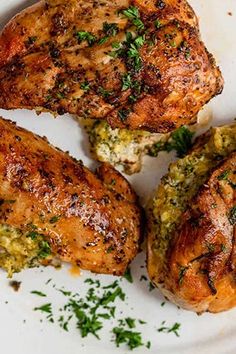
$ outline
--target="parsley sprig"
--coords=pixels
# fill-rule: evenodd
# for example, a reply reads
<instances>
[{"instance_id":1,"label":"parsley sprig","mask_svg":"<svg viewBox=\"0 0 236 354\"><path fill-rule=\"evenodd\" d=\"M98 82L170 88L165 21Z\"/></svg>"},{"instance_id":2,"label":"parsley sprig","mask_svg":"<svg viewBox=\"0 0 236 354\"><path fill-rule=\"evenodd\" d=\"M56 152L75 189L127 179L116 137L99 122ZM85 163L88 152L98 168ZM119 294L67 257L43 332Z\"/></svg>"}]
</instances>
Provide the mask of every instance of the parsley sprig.
<instances>
[{"instance_id":1,"label":"parsley sprig","mask_svg":"<svg viewBox=\"0 0 236 354\"><path fill-rule=\"evenodd\" d=\"M132 22L134 26L136 26L139 31L144 30L145 27L144 24L140 18L140 14L138 8L134 6L130 6L130 7L122 11L123 15L127 17Z\"/></svg>"},{"instance_id":2,"label":"parsley sprig","mask_svg":"<svg viewBox=\"0 0 236 354\"><path fill-rule=\"evenodd\" d=\"M88 45L91 46L96 42L96 37L91 33L86 31L80 30L82 31L77 31L75 34L76 37L79 43L82 43L83 41L87 41Z\"/></svg>"},{"instance_id":3,"label":"parsley sprig","mask_svg":"<svg viewBox=\"0 0 236 354\"><path fill-rule=\"evenodd\" d=\"M177 152L177 157L182 157L186 155L186 154L192 146L192 140L194 133L190 131L187 127L183 126L176 130L172 133L171 133L170 137L167 142L161 142L161 141L153 145L150 149L148 153L151 156L157 156L160 151L165 151L169 152L173 150Z\"/></svg>"},{"instance_id":4,"label":"parsley sprig","mask_svg":"<svg viewBox=\"0 0 236 354\"><path fill-rule=\"evenodd\" d=\"M158 328L158 332L169 333L174 333L177 337L181 336L179 334L179 329L180 331L181 324L176 322L177 323L175 323L171 326L169 327L165 326L165 321L163 321L160 328Z\"/></svg>"}]
</instances>

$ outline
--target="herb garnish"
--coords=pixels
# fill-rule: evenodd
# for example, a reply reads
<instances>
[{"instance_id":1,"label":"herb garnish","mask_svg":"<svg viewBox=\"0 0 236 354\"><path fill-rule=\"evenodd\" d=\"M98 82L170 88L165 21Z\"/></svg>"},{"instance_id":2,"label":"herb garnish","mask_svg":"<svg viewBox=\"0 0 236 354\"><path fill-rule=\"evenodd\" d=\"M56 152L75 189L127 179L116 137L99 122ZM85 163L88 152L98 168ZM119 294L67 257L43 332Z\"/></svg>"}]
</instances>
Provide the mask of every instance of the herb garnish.
<instances>
[{"instance_id":1,"label":"herb garnish","mask_svg":"<svg viewBox=\"0 0 236 354\"><path fill-rule=\"evenodd\" d=\"M53 224L57 222L60 218L59 214L58 216L54 216L48 221L52 224Z\"/></svg>"},{"instance_id":2,"label":"herb garnish","mask_svg":"<svg viewBox=\"0 0 236 354\"><path fill-rule=\"evenodd\" d=\"M133 277L132 279L131 269L128 267L125 272L123 277L128 281L128 282L133 283Z\"/></svg>"},{"instance_id":3,"label":"herb garnish","mask_svg":"<svg viewBox=\"0 0 236 354\"><path fill-rule=\"evenodd\" d=\"M230 209L228 217L229 221L231 225L235 225L236 223L236 205Z\"/></svg>"},{"instance_id":4,"label":"herb garnish","mask_svg":"<svg viewBox=\"0 0 236 354\"><path fill-rule=\"evenodd\" d=\"M41 258L47 258L50 254L51 256L51 250L50 246L48 242L44 240L43 240L39 243L40 249L40 250L38 254L38 257Z\"/></svg>"},{"instance_id":5,"label":"herb garnish","mask_svg":"<svg viewBox=\"0 0 236 354\"><path fill-rule=\"evenodd\" d=\"M40 291L33 290L35 291L31 291L31 294L37 295L41 297L46 297L47 295Z\"/></svg>"},{"instance_id":6,"label":"herb garnish","mask_svg":"<svg viewBox=\"0 0 236 354\"><path fill-rule=\"evenodd\" d=\"M179 285L182 285L184 277L188 269L188 266L179 266L179 272L178 281Z\"/></svg>"},{"instance_id":7,"label":"herb garnish","mask_svg":"<svg viewBox=\"0 0 236 354\"><path fill-rule=\"evenodd\" d=\"M167 142L161 142L161 141L153 145L148 152L149 155L152 156L156 157L160 151L165 151L169 152L173 150L177 151L177 156L181 158L182 157L187 153L192 146L192 138L194 134L194 133L190 131L187 127L183 126L171 133L170 137Z\"/></svg>"},{"instance_id":8,"label":"herb garnish","mask_svg":"<svg viewBox=\"0 0 236 354\"><path fill-rule=\"evenodd\" d=\"M39 307L34 308L34 311L38 311L45 312L51 314L52 314L52 304L50 303L46 303L48 304L45 304Z\"/></svg>"},{"instance_id":9,"label":"herb garnish","mask_svg":"<svg viewBox=\"0 0 236 354\"><path fill-rule=\"evenodd\" d=\"M116 23L112 23L104 22L103 25L103 31L106 35L110 37L110 36L114 36L118 33L119 29L117 24Z\"/></svg>"},{"instance_id":10,"label":"herb garnish","mask_svg":"<svg viewBox=\"0 0 236 354\"><path fill-rule=\"evenodd\" d=\"M131 350L141 346L143 346L143 344L141 334L140 332L136 332L128 330L126 330L123 328L119 327L115 327L112 331L115 336L115 342L117 347L121 346L119 345L125 343L126 343Z\"/></svg>"},{"instance_id":11,"label":"herb garnish","mask_svg":"<svg viewBox=\"0 0 236 354\"><path fill-rule=\"evenodd\" d=\"M122 11L123 15L124 15L136 26L138 30L143 30L145 28L144 24L140 18L140 14L138 8L134 6L131 6L125 10Z\"/></svg>"},{"instance_id":12,"label":"herb garnish","mask_svg":"<svg viewBox=\"0 0 236 354\"><path fill-rule=\"evenodd\" d=\"M90 89L90 84L87 80L85 81L82 83L81 82L80 88L85 91L89 91Z\"/></svg>"},{"instance_id":13,"label":"herb garnish","mask_svg":"<svg viewBox=\"0 0 236 354\"><path fill-rule=\"evenodd\" d=\"M229 170L226 170L222 172L217 178L219 180L227 180L230 172Z\"/></svg>"},{"instance_id":14,"label":"herb garnish","mask_svg":"<svg viewBox=\"0 0 236 354\"><path fill-rule=\"evenodd\" d=\"M160 328L158 328L158 332L170 333L172 332L178 337L180 336L178 332L181 326L181 324L176 322L172 327L167 327L163 325L165 325L165 321L163 321Z\"/></svg>"},{"instance_id":15,"label":"herb garnish","mask_svg":"<svg viewBox=\"0 0 236 354\"><path fill-rule=\"evenodd\" d=\"M91 46L95 43L96 39L96 38L92 33L85 31L77 31L75 34L76 37L79 43L82 43L83 41L87 41L88 45Z\"/></svg>"},{"instance_id":16,"label":"herb garnish","mask_svg":"<svg viewBox=\"0 0 236 354\"><path fill-rule=\"evenodd\" d=\"M120 118L121 122L125 122L127 118L131 111L130 110L130 109L123 108L123 109L118 110L118 117Z\"/></svg>"}]
</instances>

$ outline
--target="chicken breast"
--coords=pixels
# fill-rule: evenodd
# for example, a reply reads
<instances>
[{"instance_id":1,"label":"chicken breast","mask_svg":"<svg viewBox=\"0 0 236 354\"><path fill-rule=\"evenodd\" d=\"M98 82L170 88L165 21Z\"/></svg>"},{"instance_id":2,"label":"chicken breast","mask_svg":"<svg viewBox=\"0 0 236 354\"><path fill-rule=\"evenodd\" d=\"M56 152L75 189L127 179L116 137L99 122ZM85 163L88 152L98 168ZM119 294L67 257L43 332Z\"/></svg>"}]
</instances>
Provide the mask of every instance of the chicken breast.
<instances>
[{"instance_id":1,"label":"chicken breast","mask_svg":"<svg viewBox=\"0 0 236 354\"><path fill-rule=\"evenodd\" d=\"M121 276L125 271L128 265L138 252L141 233L141 210L138 205L137 198L127 181L108 164L102 164L95 175L89 171L81 162L74 159L67 154L53 147L44 139L18 127L14 123L0 118L0 199L0 266L7 270L9 275L27 266L52 263L55 258L98 273L107 273Z\"/></svg>"},{"instance_id":2,"label":"chicken breast","mask_svg":"<svg viewBox=\"0 0 236 354\"><path fill-rule=\"evenodd\" d=\"M196 115L203 105L222 90L223 84L222 76L212 56L207 51L199 36L198 22L193 11L185 0L133 0L98 1L92 0L85 1L79 0L42 0L18 15L9 23L0 35L0 107L6 109L22 108L35 109L39 111L50 111L56 114L63 114L67 112L81 116L99 119L106 119L112 128L144 129L149 131L165 133L185 124L190 124L196 121Z\"/></svg>"},{"instance_id":3,"label":"chicken breast","mask_svg":"<svg viewBox=\"0 0 236 354\"><path fill-rule=\"evenodd\" d=\"M236 259L235 247L236 199L235 187L236 183L236 125L215 128L197 142L192 152L184 158L171 165L168 174L163 179L149 208L150 218L148 240L148 271L151 279L171 301L184 308L200 313L205 311L218 312L229 309L236 305L235 263Z\"/></svg>"}]
</instances>

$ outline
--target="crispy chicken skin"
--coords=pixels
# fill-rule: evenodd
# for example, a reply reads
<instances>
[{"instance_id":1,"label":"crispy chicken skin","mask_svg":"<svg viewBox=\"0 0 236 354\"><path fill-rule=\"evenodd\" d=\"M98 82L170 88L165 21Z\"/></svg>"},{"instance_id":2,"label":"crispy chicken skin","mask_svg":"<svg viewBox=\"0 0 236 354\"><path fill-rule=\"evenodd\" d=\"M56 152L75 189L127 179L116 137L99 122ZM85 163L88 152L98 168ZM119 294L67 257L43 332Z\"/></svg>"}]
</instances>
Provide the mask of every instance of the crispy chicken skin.
<instances>
[{"instance_id":1,"label":"crispy chicken skin","mask_svg":"<svg viewBox=\"0 0 236 354\"><path fill-rule=\"evenodd\" d=\"M0 180L0 195L1 199L0 208L0 223L21 231L34 238L38 235L43 235L50 246L53 257L58 257L63 261L75 264L84 269L99 273L107 273L117 275L122 275L130 262L138 252L141 233L141 211L137 203L137 198L126 180L108 164L102 164L95 175L91 172L78 161L51 145L44 139L17 126L13 123L0 118Z\"/></svg>"},{"instance_id":2,"label":"crispy chicken skin","mask_svg":"<svg viewBox=\"0 0 236 354\"><path fill-rule=\"evenodd\" d=\"M169 250L169 273L165 280L167 289L174 293L174 297L181 299L180 305L197 312L202 312L207 310L211 312L218 312L229 309L236 306L236 294L235 271L236 260L235 239L236 235L235 222L236 203L236 153L233 153L222 165L213 172L209 180L201 189L196 197L191 203L188 210L183 216L180 228L176 234ZM221 176L225 176L227 171L227 179L221 179Z\"/></svg>"},{"instance_id":3,"label":"crispy chicken skin","mask_svg":"<svg viewBox=\"0 0 236 354\"><path fill-rule=\"evenodd\" d=\"M191 153L170 166L168 175L163 178L149 211L148 240L148 272L153 283L158 286L165 296L179 306L198 313L206 311L213 312L220 312L236 306L236 287L235 276L236 254L235 248L236 198L236 141L235 137L236 125L216 128L199 138Z\"/></svg>"},{"instance_id":4,"label":"crispy chicken skin","mask_svg":"<svg viewBox=\"0 0 236 354\"><path fill-rule=\"evenodd\" d=\"M24 108L50 111L57 114L63 114L67 112L81 116L107 120L112 127L147 130L154 132L168 132L182 125L194 123L198 112L206 102L222 91L223 83L221 74L211 54L209 54L200 39L197 19L193 11L185 0L167 0L163 1L149 0L118 0L110 1L48 0L39 2L13 18L0 35L0 107L5 109ZM133 11L124 13L128 8Z\"/></svg>"}]
</instances>

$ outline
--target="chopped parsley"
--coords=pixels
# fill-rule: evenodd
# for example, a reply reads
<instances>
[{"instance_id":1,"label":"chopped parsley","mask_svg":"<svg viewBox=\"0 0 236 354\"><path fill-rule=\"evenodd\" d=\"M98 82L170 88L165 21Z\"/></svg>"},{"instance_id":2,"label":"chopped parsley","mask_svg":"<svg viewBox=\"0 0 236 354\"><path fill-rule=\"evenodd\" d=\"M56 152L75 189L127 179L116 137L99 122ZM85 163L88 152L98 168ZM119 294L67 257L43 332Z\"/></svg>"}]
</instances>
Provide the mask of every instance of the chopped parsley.
<instances>
[{"instance_id":1,"label":"chopped parsley","mask_svg":"<svg viewBox=\"0 0 236 354\"><path fill-rule=\"evenodd\" d=\"M125 16L132 22L134 26L136 26L139 31L144 30L145 27L144 24L140 18L140 14L138 8L134 6L130 6L130 7L126 9L122 12L124 16Z\"/></svg>"},{"instance_id":2,"label":"chopped parsley","mask_svg":"<svg viewBox=\"0 0 236 354\"><path fill-rule=\"evenodd\" d=\"M158 19L156 19L154 23L156 28L158 29L162 26L160 20Z\"/></svg>"},{"instance_id":3,"label":"chopped parsley","mask_svg":"<svg viewBox=\"0 0 236 354\"><path fill-rule=\"evenodd\" d=\"M81 82L80 88L85 91L89 91L90 89L90 84L87 80L85 81L82 83Z\"/></svg>"},{"instance_id":4,"label":"chopped parsley","mask_svg":"<svg viewBox=\"0 0 236 354\"><path fill-rule=\"evenodd\" d=\"M131 269L128 267L125 272L123 277L130 283L133 283L133 278L131 273Z\"/></svg>"},{"instance_id":5,"label":"chopped parsley","mask_svg":"<svg viewBox=\"0 0 236 354\"><path fill-rule=\"evenodd\" d=\"M92 33L85 31L77 31L75 34L76 37L79 43L82 43L83 41L87 41L88 45L91 46L96 42L96 38Z\"/></svg>"},{"instance_id":6,"label":"chopped parsley","mask_svg":"<svg viewBox=\"0 0 236 354\"><path fill-rule=\"evenodd\" d=\"M38 256L40 258L44 258L42 259L49 257L47 256L51 255L51 250L50 246L48 242L44 240L42 240L39 245L40 245L40 250Z\"/></svg>"},{"instance_id":7,"label":"chopped parsley","mask_svg":"<svg viewBox=\"0 0 236 354\"><path fill-rule=\"evenodd\" d=\"M125 344L130 350L143 346L147 348L151 347L151 341L144 342L141 333L137 328L146 324L147 322L143 320L130 317L116 318L116 303L118 300L125 301L125 295L120 286L119 280L115 280L112 284L102 285L99 279L87 278L84 282L90 286L83 297L77 293L73 293L64 289L57 288L55 284L51 285L53 289L62 293L65 297L65 303L58 310L59 314L57 318L53 311L52 302L46 303L34 308L34 311L38 311L45 314L47 320L52 323L56 323L65 331L69 331L72 325L75 325L82 337L92 335L99 340L103 329L105 321L111 321L112 326L111 331L112 335L111 340L119 347ZM171 327L166 327L163 321L162 327L158 329L159 332L174 333L178 336L180 324L176 323ZM43 297L47 297L43 292L34 290L30 293ZM50 283L49 279L46 284Z\"/></svg>"},{"instance_id":8,"label":"chopped parsley","mask_svg":"<svg viewBox=\"0 0 236 354\"><path fill-rule=\"evenodd\" d=\"M120 118L121 122L125 122L130 113L130 109L126 109L124 108L119 110L118 111L118 117Z\"/></svg>"},{"instance_id":9,"label":"chopped parsley","mask_svg":"<svg viewBox=\"0 0 236 354\"><path fill-rule=\"evenodd\" d=\"M132 350L143 345L141 334L140 332L130 331L132 330L126 330L123 328L119 327L115 327L112 331L115 336L114 342L115 341L117 347L120 347L120 345L126 343L128 347Z\"/></svg>"},{"instance_id":10,"label":"chopped parsley","mask_svg":"<svg viewBox=\"0 0 236 354\"><path fill-rule=\"evenodd\" d=\"M48 221L52 224L53 224L57 222L60 218L59 214L58 216L54 216Z\"/></svg>"},{"instance_id":11,"label":"chopped parsley","mask_svg":"<svg viewBox=\"0 0 236 354\"><path fill-rule=\"evenodd\" d=\"M103 25L103 30L104 34L110 37L110 36L114 36L118 33L119 29L117 24L116 23L112 23L104 22Z\"/></svg>"},{"instance_id":12,"label":"chopped parsley","mask_svg":"<svg viewBox=\"0 0 236 354\"><path fill-rule=\"evenodd\" d=\"M125 318L125 321L130 329L132 329L136 327L135 323L135 319L128 317L129 318Z\"/></svg>"},{"instance_id":13,"label":"chopped parsley","mask_svg":"<svg viewBox=\"0 0 236 354\"><path fill-rule=\"evenodd\" d=\"M176 150L178 158L179 157L183 157L189 150L192 146L192 138L194 134L194 133L190 131L187 127L183 126L179 128L172 133L171 136L172 141L167 145L167 151L174 150L172 149Z\"/></svg>"},{"instance_id":14,"label":"chopped parsley","mask_svg":"<svg viewBox=\"0 0 236 354\"><path fill-rule=\"evenodd\" d=\"M28 38L26 42L25 41L26 46L30 46L34 44L36 42L37 38L36 36L32 36L28 37Z\"/></svg>"},{"instance_id":15,"label":"chopped parsley","mask_svg":"<svg viewBox=\"0 0 236 354\"><path fill-rule=\"evenodd\" d=\"M149 290L150 292L154 290L155 288L155 287L150 281L149 284Z\"/></svg>"},{"instance_id":16,"label":"chopped parsley","mask_svg":"<svg viewBox=\"0 0 236 354\"><path fill-rule=\"evenodd\" d=\"M31 295L32 294L42 297L45 297L48 296L44 293L43 292L34 290L35 291L31 291Z\"/></svg>"},{"instance_id":17,"label":"chopped parsley","mask_svg":"<svg viewBox=\"0 0 236 354\"><path fill-rule=\"evenodd\" d=\"M125 73L122 78L122 91L123 91L127 90L132 87L132 83L131 74L127 73Z\"/></svg>"},{"instance_id":18,"label":"chopped parsley","mask_svg":"<svg viewBox=\"0 0 236 354\"><path fill-rule=\"evenodd\" d=\"M104 98L105 98L105 99L110 97L113 93L112 91L109 91L105 89L101 86L99 86L98 91L99 94Z\"/></svg>"},{"instance_id":19,"label":"chopped parsley","mask_svg":"<svg viewBox=\"0 0 236 354\"><path fill-rule=\"evenodd\" d=\"M228 170L226 170L220 174L217 178L219 180L227 180L230 173L230 171Z\"/></svg>"},{"instance_id":20,"label":"chopped parsley","mask_svg":"<svg viewBox=\"0 0 236 354\"><path fill-rule=\"evenodd\" d=\"M45 304L39 307L35 307L34 310L34 311L38 311L45 312L49 314L52 314L52 304L50 303L46 303L48 304Z\"/></svg>"},{"instance_id":21,"label":"chopped parsley","mask_svg":"<svg viewBox=\"0 0 236 354\"><path fill-rule=\"evenodd\" d=\"M180 285L182 285L184 278L185 275L188 269L188 266L179 266L179 270L178 283Z\"/></svg>"},{"instance_id":22,"label":"chopped parsley","mask_svg":"<svg viewBox=\"0 0 236 354\"><path fill-rule=\"evenodd\" d=\"M151 147L148 152L149 155L152 156L156 157L160 151L165 151L169 152L173 150L177 151L177 156L181 158L182 157L186 155L186 154L192 146L192 140L194 133L190 131L187 127L183 126L171 133L170 137L167 142L161 142L163 141L158 142Z\"/></svg>"},{"instance_id":23,"label":"chopped parsley","mask_svg":"<svg viewBox=\"0 0 236 354\"><path fill-rule=\"evenodd\" d=\"M160 328L158 328L158 332L169 333L173 333L178 337L180 336L178 331L180 330L181 324L176 322L177 323L174 323L172 327L167 327L163 325L165 325L165 321L163 321Z\"/></svg>"},{"instance_id":24,"label":"chopped parsley","mask_svg":"<svg viewBox=\"0 0 236 354\"><path fill-rule=\"evenodd\" d=\"M231 225L235 225L236 223L236 205L230 209L228 217L229 221Z\"/></svg>"}]
</instances>

